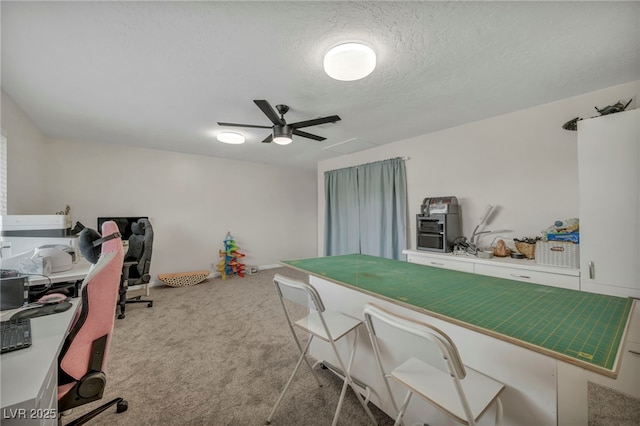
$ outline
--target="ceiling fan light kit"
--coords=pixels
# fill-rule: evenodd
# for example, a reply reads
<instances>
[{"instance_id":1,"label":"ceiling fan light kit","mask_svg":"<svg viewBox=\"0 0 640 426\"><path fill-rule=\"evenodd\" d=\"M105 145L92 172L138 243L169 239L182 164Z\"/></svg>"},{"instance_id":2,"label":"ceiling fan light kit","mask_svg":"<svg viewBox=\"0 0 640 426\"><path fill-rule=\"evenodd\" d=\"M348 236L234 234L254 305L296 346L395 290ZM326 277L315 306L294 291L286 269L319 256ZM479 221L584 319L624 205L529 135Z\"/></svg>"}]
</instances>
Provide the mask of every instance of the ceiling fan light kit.
<instances>
[{"instance_id":1,"label":"ceiling fan light kit","mask_svg":"<svg viewBox=\"0 0 640 426\"><path fill-rule=\"evenodd\" d=\"M293 129L287 125L281 126L274 126L273 135L273 142L280 145L286 145L292 143L292 135Z\"/></svg>"},{"instance_id":2,"label":"ceiling fan light kit","mask_svg":"<svg viewBox=\"0 0 640 426\"><path fill-rule=\"evenodd\" d=\"M376 66L376 55L372 48L363 44L350 42L338 45L329 50L324 58L324 69L327 75L337 80L344 81L352 81L361 79L372 73Z\"/></svg>"},{"instance_id":3,"label":"ceiling fan light kit","mask_svg":"<svg viewBox=\"0 0 640 426\"><path fill-rule=\"evenodd\" d=\"M234 132L220 132L217 136L217 140L224 143L231 144L241 144L245 142L245 138L242 134Z\"/></svg>"}]
</instances>

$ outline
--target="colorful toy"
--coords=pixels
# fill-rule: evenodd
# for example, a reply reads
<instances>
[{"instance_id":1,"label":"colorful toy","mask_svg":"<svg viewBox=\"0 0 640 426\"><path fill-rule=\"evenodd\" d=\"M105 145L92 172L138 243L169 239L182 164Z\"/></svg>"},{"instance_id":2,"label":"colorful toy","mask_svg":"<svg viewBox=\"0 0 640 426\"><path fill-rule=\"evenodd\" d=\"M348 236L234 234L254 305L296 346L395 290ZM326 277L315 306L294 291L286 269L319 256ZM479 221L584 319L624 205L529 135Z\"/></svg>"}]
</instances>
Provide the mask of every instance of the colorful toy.
<instances>
[{"instance_id":1,"label":"colorful toy","mask_svg":"<svg viewBox=\"0 0 640 426\"><path fill-rule=\"evenodd\" d=\"M220 273L223 280L226 280L228 277L236 275L242 278L245 276L244 273L245 265L237 260L245 256L245 254L239 252L235 240L229 230L223 242L224 246L224 250L219 250L219 256L222 258L216 266L216 270Z\"/></svg>"}]
</instances>

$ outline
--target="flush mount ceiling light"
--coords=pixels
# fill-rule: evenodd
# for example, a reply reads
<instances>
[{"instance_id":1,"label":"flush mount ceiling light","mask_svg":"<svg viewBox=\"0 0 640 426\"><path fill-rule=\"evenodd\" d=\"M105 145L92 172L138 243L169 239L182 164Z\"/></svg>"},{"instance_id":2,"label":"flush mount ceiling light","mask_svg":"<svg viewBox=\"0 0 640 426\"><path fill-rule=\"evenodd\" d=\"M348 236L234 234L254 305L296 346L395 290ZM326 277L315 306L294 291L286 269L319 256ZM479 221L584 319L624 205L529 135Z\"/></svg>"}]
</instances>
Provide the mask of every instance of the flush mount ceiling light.
<instances>
[{"instance_id":1,"label":"flush mount ceiling light","mask_svg":"<svg viewBox=\"0 0 640 426\"><path fill-rule=\"evenodd\" d=\"M361 79L367 76L375 69L376 63L376 53L369 47L360 43L344 43L333 48L324 56L324 71L331 77L337 80L344 81L352 81Z\"/></svg>"},{"instance_id":2,"label":"flush mount ceiling light","mask_svg":"<svg viewBox=\"0 0 640 426\"><path fill-rule=\"evenodd\" d=\"M232 144L241 144L245 142L245 138L242 134L234 132L221 132L216 135L218 136L217 137L218 141L225 143Z\"/></svg>"}]
</instances>

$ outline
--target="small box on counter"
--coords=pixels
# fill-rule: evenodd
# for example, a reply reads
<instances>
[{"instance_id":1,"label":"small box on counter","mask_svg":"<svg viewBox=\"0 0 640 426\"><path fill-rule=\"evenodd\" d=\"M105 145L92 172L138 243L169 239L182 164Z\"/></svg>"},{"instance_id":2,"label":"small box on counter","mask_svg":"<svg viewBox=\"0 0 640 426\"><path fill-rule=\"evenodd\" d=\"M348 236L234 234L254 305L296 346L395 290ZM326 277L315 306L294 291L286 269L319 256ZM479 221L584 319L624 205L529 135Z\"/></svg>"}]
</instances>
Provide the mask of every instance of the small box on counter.
<instances>
[{"instance_id":1,"label":"small box on counter","mask_svg":"<svg viewBox=\"0 0 640 426\"><path fill-rule=\"evenodd\" d=\"M535 262L542 265L563 267L570 268L579 268L579 244L575 244L571 242L561 241L539 241L536 243L535 258Z\"/></svg>"},{"instance_id":2,"label":"small box on counter","mask_svg":"<svg viewBox=\"0 0 640 426\"><path fill-rule=\"evenodd\" d=\"M579 244L579 232L571 232L569 233L547 233L545 238L549 241L563 241L575 243L575 244Z\"/></svg>"}]
</instances>

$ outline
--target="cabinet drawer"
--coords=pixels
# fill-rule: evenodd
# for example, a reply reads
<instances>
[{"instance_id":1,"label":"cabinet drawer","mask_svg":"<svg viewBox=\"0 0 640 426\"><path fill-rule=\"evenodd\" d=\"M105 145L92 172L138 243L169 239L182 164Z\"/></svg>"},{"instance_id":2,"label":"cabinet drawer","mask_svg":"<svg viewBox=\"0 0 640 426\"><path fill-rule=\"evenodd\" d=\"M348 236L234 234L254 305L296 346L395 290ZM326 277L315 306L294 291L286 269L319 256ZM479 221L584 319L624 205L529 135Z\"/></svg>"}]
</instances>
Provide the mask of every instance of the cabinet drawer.
<instances>
[{"instance_id":1,"label":"cabinet drawer","mask_svg":"<svg viewBox=\"0 0 640 426\"><path fill-rule=\"evenodd\" d=\"M410 254L406 257L408 262L415 263L423 265L459 271L473 273L474 271L474 266L472 262L468 262L433 256L433 257L426 255L416 255Z\"/></svg>"},{"instance_id":2,"label":"cabinet drawer","mask_svg":"<svg viewBox=\"0 0 640 426\"><path fill-rule=\"evenodd\" d=\"M514 280L570 289L579 290L579 277L539 271L535 271L527 269L523 269L506 266L498 266L482 264L476 264L473 271L477 274L509 279Z\"/></svg>"},{"instance_id":3,"label":"cabinet drawer","mask_svg":"<svg viewBox=\"0 0 640 426\"><path fill-rule=\"evenodd\" d=\"M630 395L636 398L640 398L640 343L635 343L626 341L622 348L624 352L621 355L621 361L620 368L617 379L613 379L592 373L590 375L589 380Z\"/></svg>"},{"instance_id":4,"label":"cabinet drawer","mask_svg":"<svg viewBox=\"0 0 640 426\"><path fill-rule=\"evenodd\" d=\"M640 398L640 343L636 343L627 341L622 356L622 363L618 378L621 382L619 388L622 392L626 392L636 398Z\"/></svg>"},{"instance_id":5,"label":"cabinet drawer","mask_svg":"<svg viewBox=\"0 0 640 426\"><path fill-rule=\"evenodd\" d=\"M627 341L640 344L640 301L635 301L629 327Z\"/></svg>"}]
</instances>

